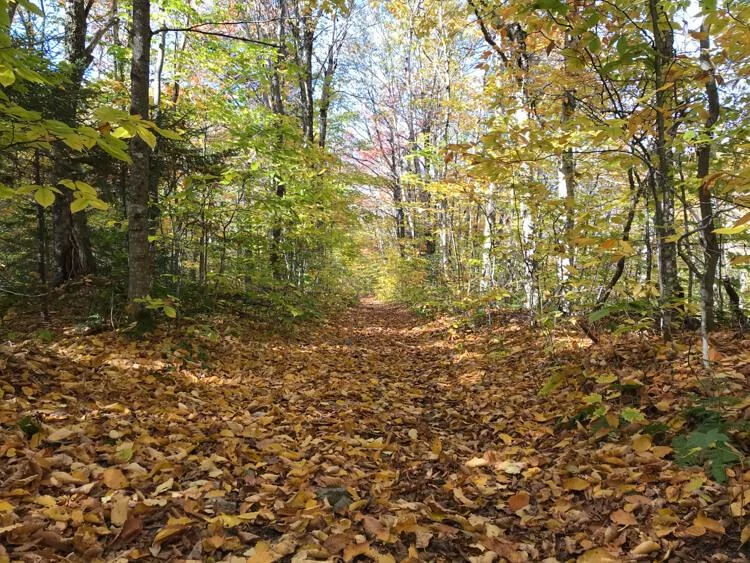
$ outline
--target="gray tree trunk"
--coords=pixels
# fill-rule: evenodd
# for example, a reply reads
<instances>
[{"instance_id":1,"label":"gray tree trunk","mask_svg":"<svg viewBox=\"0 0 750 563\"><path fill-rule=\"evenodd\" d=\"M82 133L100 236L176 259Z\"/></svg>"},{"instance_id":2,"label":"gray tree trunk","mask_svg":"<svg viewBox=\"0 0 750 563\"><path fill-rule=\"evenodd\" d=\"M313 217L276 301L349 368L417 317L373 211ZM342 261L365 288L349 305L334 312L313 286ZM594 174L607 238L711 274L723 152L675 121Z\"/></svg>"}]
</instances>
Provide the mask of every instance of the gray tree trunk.
<instances>
[{"instance_id":1,"label":"gray tree trunk","mask_svg":"<svg viewBox=\"0 0 750 563\"><path fill-rule=\"evenodd\" d=\"M720 117L720 104L718 88L709 50L710 46L709 26L704 23L701 27L702 36L700 40L700 62L702 70L707 74L705 86L708 113L704 126L704 134L707 138L697 147L697 178L702 180L699 189L699 202L703 242L704 262L704 271L700 279L701 309L701 329L704 366L709 367L710 363L709 357L710 347L708 335L714 326L714 287L717 268L721 253L718 239L714 231L714 223L713 204L709 187L704 183L710 169L712 128Z\"/></svg>"},{"instance_id":2,"label":"gray tree trunk","mask_svg":"<svg viewBox=\"0 0 750 563\"><path fill-rule=\"evenodd\" d=\"M657 166L653 168L656 213L655 224L659 254L659 276L662 336L666 342L672 339L671 325L674 293L677 283L677 253L675 236L675 200L674 177L672 158L672 143L669 137L669 122L673 105L673 96L667 85L666 74L674 58L673 43L673 33L661 0L649 0L648 4L654 41L654 81L656 89L655 101L656 109L656 140L655 153L658 161Z\"/></svg>"},{"instance_id":3,"label":"gray tree trunk","mask_svg":"<svg viewBox=\"0 0 750 563\"><path fill-rule=\"evenodd\" d=\"M142 321L148 317L148 313L143 303L137 301L149 295L151 287L151 250L149 242L149 199L150 147L142 140L136 136L131 143L130 154L132 161L128 191L128 262L129 266L128 297L131 317L135 320ZM150 0L133 0L131 36L132 54L131 77L131 114L139 115L146 120L149 116L149 79L151 30L150 25Z\"/></svg>"}]
</instances>

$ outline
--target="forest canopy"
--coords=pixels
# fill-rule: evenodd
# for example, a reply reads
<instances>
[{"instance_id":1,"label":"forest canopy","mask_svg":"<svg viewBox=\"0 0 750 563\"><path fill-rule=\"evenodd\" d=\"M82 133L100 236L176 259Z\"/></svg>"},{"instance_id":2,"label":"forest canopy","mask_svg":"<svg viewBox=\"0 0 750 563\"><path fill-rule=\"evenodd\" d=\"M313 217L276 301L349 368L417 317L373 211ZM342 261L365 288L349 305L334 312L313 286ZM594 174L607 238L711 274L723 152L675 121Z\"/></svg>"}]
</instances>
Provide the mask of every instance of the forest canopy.
<instances>
[{"instance_id":1,"label":"forest canopy","mask_svg":"<svg viewBox=\"0 0 750 563\"><path fill-rule=\"evenodd\" d=\"M305 317L371 292L429 311L461 308L482 314L500 306L525 309L539 322L571 315L597 321L610 316L637 328L649 322L669 339L673 329L692 316L709 333L716 322L743 324L742 301L748 293L748 7L747 3L569 2L274 0L235 3L66 1L49 5L6 1L2 5L2 184L0 190L3 253L0 288L3 309L32 302L48 316L50 297L62 288L88 287L84 315L121 321L187 314L224 305L267 316Z\"/></svg>"},{"instance_id":2,"label":"forest canopy","mask_svg":"<svg viewBox=\"0 0 750 563\"><path fill-rule=\"evenodd\" d=\"M750 542L750 349L747 337L750 290L750 0L0 0L0 561L164 561L262 563L277 561L478 562L746 561Z\"/></svg>"}]
</instances>

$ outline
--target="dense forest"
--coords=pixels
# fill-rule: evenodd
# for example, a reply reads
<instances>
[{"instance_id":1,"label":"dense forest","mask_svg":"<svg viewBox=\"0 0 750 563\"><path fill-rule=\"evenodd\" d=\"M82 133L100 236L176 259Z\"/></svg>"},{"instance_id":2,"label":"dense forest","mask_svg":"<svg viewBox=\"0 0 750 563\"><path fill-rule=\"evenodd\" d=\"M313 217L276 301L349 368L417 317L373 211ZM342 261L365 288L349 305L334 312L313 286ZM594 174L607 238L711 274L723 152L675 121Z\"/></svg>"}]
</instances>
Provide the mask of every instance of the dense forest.
<instances>
[{"instance_id":1,"label":"dense forest","mask_svg":"<svg viewBox=\"0 0 750 563\"><path fill-rule=\"evenodd\" d=\"M0 0L0 561L337 561L745 561L749 554L750 350L745 332L750 326L750 3L746 0L245 0Z\"/></svg>"}]
</instances>

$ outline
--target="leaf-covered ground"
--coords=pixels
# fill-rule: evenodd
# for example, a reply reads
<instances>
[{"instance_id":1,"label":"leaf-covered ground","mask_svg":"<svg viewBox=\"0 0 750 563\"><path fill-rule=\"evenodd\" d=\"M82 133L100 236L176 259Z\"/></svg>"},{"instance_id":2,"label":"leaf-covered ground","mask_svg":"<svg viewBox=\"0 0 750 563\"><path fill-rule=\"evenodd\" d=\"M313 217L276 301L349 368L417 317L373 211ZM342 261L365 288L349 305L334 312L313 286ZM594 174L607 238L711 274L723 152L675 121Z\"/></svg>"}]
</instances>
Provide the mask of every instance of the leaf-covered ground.
<instances>
[{"instance_id":1,"label":"leaf-covered ground","mask_svg":"<svg viewBox=\"0 0 750 563\"><path fill-rule=\"evenodd\" d=\"M165 330L141 342L114 333L60 337L48 344L36 341L0 345L0 561L224 561L251 562L327 560L334 561L747 561L746 505L750 505L750 470L730 465L726 485L711 481L709 467L678 467L668 437L691 422L681 409L692 393L736 397L722 412L732 421L750 419L747 378L750 373L750 346L729 334L719 338L720 366L711 380L704 379L688 347L665 348L646 338L623 338L595 345L573 334L547 337L508 317L495 330L457 331L449 320L426 323L395 307L366 301L329 325L304 331L294 338L268 337L230 321ZM599 395L615 428L595 429L580 413ZM628 422L618 414L638 411L648 420ZM539 393L552 377L561 384L547 395ZM669 432L653 431L653 424L662 424Z\"/></svg>"}]
</instances>

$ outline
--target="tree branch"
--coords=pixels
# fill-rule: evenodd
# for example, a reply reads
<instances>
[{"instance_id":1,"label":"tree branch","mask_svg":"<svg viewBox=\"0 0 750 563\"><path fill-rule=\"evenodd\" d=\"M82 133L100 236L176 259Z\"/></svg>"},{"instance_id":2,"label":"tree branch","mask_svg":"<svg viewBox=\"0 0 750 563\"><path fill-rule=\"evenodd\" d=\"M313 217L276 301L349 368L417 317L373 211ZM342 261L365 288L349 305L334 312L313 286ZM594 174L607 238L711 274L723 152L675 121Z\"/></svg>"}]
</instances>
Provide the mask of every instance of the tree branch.
<instances>
[{"instance_id":1,"label":"tree branch","mask_svg":"<svg viewBox=\"0 0 750 563\"><path fill-rule=\"evenodd\" d=\"M200 28L211 25L240 25L254 23L249 21L234 21L232 22L207 22L185 27L163 27L151 31L151 36L164 32L189 32L218 37L250 43L264 46L276 49L282 49L281 45L261 40L244 37L221 32L205 30Z\"/></svg>"}]
</instances>

